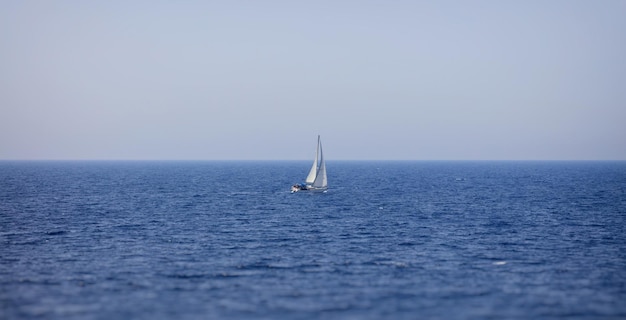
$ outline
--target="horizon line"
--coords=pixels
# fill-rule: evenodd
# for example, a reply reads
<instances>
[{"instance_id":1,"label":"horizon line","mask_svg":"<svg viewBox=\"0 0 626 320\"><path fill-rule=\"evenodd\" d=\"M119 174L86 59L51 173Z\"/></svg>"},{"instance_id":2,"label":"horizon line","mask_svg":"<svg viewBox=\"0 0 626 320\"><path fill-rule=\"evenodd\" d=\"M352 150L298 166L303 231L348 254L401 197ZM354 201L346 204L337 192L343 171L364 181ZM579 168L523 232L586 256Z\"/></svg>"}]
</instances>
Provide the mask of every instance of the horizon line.
<instances>
[{"instance_id":1,"label":"horizon line","mask_svg":"<svg viewBox=\"0 0 626 320\"><path fill-rule=\"evenodd\" d=\"M180 162L269 162L274 161L278 162L295 161L310 161L310 159L148 159L125 159L121 158L117 159L92 159L68 158L66 159L0 159L0 162L56 162L87 162L91 161L96 162ZM598 162L607 161L605 162L614 161L612 162L626 161L626 159L325 159L329 162L357 162L361 161L365 162L369 161L386 162L452 162L456 161L471 162L486 161L484 162L494 161L505 162L509 161L514 162L522 161L535 162L543 161L548 162L560 161L581 162L589 162L593 161Z\"/></svg>"}]
</instances>

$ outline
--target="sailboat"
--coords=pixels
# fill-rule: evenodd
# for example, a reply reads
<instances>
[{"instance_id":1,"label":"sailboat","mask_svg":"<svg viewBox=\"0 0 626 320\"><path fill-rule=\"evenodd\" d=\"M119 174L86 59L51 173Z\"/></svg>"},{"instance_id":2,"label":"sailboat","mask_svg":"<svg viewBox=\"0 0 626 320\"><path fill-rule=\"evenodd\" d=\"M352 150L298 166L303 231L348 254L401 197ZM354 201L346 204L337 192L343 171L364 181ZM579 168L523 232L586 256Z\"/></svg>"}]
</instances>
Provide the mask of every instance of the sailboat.
<instances>
[{"instance_id":1,"label":"sailboat","mask_svg":"<svg viewBox=\"0 0 626 320\"><path fill-rule=\"evenodd\" d=\"M305 181L305 183L293 185L291 188L292 193L300 191L318 191L325 192L328 187L326 169L325 161L323 156L321 140L320 136L318 134L318 139L316 152L316 156L313 162L313 164Z\"/></svg>"}]
</instances>

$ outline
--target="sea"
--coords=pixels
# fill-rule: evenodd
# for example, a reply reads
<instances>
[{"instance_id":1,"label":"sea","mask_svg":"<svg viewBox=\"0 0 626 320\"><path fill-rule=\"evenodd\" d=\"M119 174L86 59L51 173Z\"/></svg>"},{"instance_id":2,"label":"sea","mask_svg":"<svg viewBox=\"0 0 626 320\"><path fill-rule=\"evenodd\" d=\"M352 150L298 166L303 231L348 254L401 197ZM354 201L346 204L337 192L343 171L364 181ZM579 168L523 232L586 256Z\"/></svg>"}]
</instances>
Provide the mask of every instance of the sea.
<instances>
[{"instance_id":1,"label":"sea","mask_svg":"<svg viewBox=\"0 0 626 320\"><path fill-rule=\"evenodd\" d=\"M303 181L311 164L306 161L0 161L0 319L626 319L626 161L327 161L329 188L326 193L290 192L290 186Z\"/></svg>"}]
</instances>

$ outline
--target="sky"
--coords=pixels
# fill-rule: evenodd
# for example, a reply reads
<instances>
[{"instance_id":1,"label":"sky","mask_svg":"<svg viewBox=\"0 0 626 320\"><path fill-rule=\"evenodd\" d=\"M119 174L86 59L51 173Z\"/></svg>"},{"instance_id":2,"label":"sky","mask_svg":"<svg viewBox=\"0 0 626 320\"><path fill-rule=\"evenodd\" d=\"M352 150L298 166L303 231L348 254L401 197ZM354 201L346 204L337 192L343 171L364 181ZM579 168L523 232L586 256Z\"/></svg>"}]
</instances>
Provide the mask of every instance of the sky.
<instances>
[{"instance_id":1,"label":"sky","mask_svg":"<svg viewBox=\"0 0 626 320\"><path fill-rule=\"evenodd\" d=\"M626 0L435 1L325 1L116 1L12 1L0 1L0 160L96 159L101 160L305 160L314 158L317 135L321 135L326 160L626 160Z\"/></svg>"}]
</instances>

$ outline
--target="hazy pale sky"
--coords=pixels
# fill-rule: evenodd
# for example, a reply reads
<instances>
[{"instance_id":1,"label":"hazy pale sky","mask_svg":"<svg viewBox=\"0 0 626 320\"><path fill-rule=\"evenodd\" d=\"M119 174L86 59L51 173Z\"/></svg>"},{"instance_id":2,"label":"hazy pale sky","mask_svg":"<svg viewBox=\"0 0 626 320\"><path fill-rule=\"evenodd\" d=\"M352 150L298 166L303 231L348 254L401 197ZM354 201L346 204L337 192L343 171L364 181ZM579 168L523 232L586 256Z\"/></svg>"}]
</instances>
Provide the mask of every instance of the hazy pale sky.
<instances>
[{"instance_id":1,"label":"hazy pale sky","mask_svg":"<svg viewBox=\"0 0 626 320\"><path fill-rule=\"evenodd\" d=\"M0 159L313 159L317 135L321 133L326 159L626 159L626 0L472 1L59 1L0 1Z\"/></svg>"}]
</instances>

